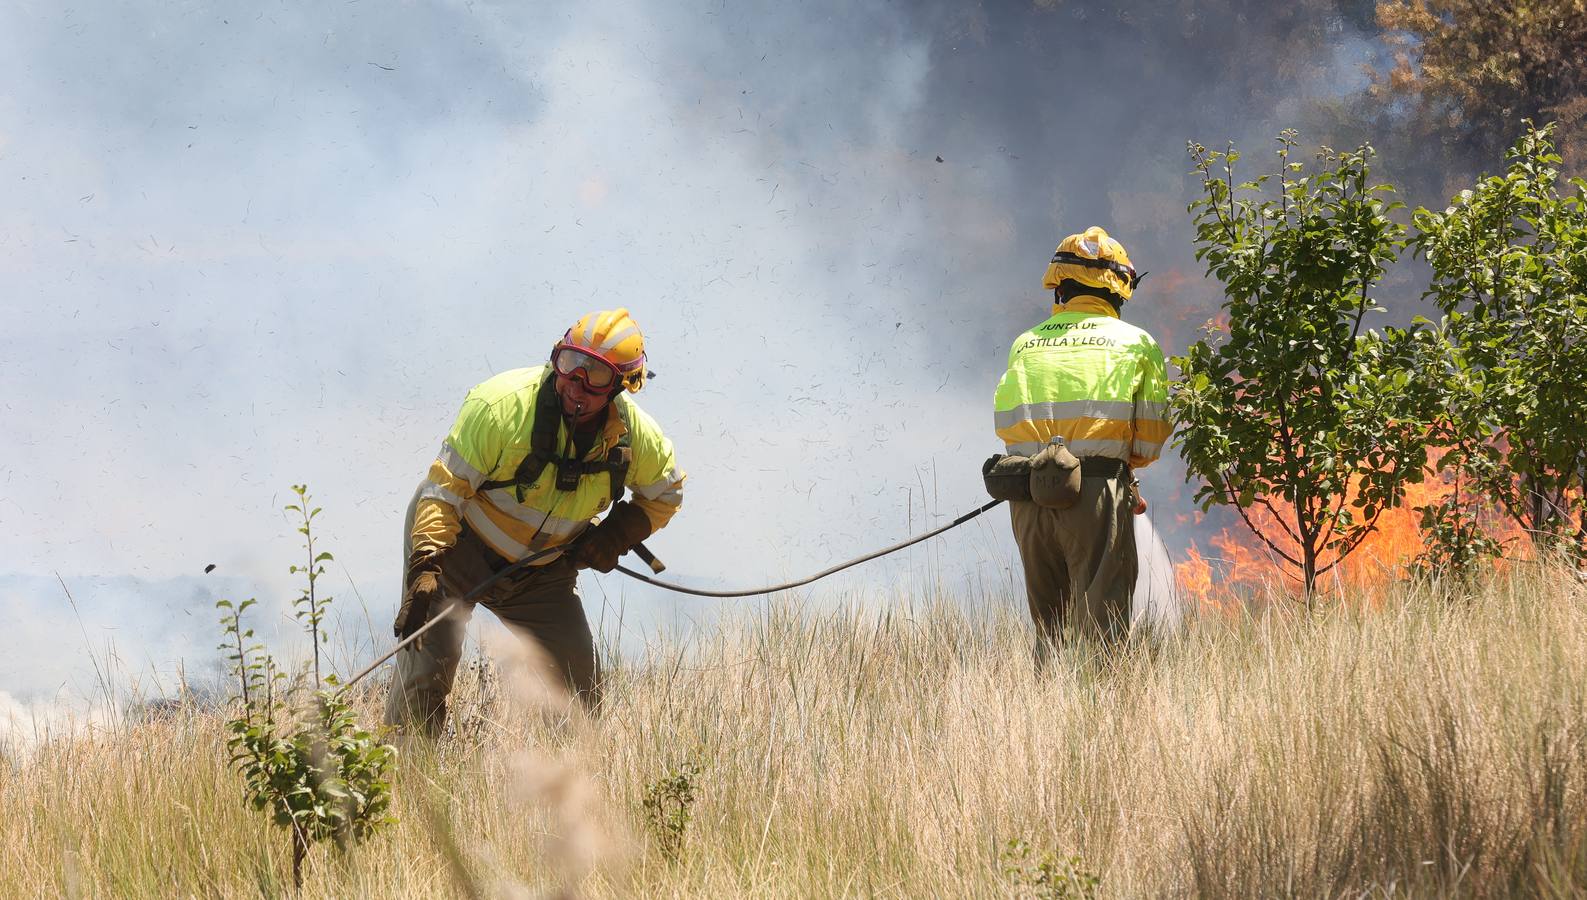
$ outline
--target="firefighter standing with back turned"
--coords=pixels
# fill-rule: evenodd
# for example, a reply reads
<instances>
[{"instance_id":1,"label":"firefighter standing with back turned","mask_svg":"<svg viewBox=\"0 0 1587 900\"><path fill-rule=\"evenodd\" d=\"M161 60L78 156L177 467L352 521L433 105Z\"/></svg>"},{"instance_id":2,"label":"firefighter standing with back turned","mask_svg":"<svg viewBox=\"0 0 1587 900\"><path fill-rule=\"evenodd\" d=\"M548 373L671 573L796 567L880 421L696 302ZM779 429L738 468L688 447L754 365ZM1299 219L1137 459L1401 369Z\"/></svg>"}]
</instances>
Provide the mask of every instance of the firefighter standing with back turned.
<instances>
[{"instance_id":1,"label":"firefighter standing with back turned","mask_svg":"<svg viewBox=\"0 0 1587 900\"><path fill-rule=\"evenodd\" d=\"M1165 358L1156 342L1143 330L1120 320L1120 310L1141 281L1122 246L1098 226L1064 239L1053 256L1042 283L1054 293L1053 316L1022 334L1014 343L995 395L995 426L1010 455L988 461L988 488L993 489L992 469L1018 473L1019 494L1009 496L1013 530L1023 564L1030 611L1038 630L1036 657L1039 666L1066 632L1111 647L1127 634L1138 561L1131 515L1146 510L1132 472L1157 460L1172 428L1166 418Z\"/></svg>"},{"instance_id":2,"label":"firefighter standing with back turned","mask_svg":"<svg viewBox=\"0 0 1587 900\"><path fill-rule=\"evenodd\" d=\"M534 552L559 547L566 550L501 578L477 599L510 627L537 642L571 690L592 706L597 699L599 672L591 632L577 592L577 568L611 571L621 556L667 523L681 506L684 475L677 469L672 445L655 422L624 394L639 391L647 375L643 336L626 309L588 313L554 345L548 365L500 373L470 390L453 426L408 508L404 532L405 590L394 628L398 638L406 637L487 578ZM440 734L473 603L400 650L385 715L388 724L415 725L431 736ZM632 500L622 500L625 487L633 490Z\"/></svg>"}]
</instances>

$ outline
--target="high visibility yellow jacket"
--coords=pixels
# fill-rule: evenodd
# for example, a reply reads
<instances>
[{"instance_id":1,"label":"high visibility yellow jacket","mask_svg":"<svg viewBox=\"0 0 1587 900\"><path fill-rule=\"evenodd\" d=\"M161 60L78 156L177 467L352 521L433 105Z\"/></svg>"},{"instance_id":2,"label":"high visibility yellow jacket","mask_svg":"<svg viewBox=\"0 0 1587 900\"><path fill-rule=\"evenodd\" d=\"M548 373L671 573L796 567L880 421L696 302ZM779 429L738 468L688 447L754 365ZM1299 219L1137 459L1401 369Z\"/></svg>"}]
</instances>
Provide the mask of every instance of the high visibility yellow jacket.
<instances>
[{"instance_id":1,"label":"high visibility yellow jacket","mask_svg":"<svg viewBox=\"0 0 1587 900\"><path fill-rule=\"evenodd\" d=\"M1164 354L1146 331L1120 320L1110 304L1099 298L1081 296L1069 302L1050 318L1021 335L1011 347L1006 370L995 393L995 430L1010 454L1033 455L1053 436L1062 436L1075 456L1117 458L1139 469L1157 460L1172 429L1166 417L1166 383Z\"/></svg>"},{"instance_id":2,"label":"high visibility yellow jacket","mask_svg":"<svg viewBox=\"0 0 1587 900\"><path fill-rule=\"evenodd\" d=\"M507 371L479 384L468 394L454 424L420 489L412 533L413 551L442 549L454 544L463 521L500 556L514 561L538 550L567 545L612 503L611 475L605 471L578 476L576 491L557 490L557 465L546 464L531 484L514 484L520 465L529 456L539 391L551 390L547 366ZM632 456L623 482L634 492L631 501L647 514L653 531L664 526L681 506L684 475L677 469L673 446L654 420L623 392L613 397L604 427L579 459L598 464L626 437ZM567 423L558 416L556 448L568 447ZM552 554L535 564L551 563L562 554Z\"/></svg>"}]
</instances>

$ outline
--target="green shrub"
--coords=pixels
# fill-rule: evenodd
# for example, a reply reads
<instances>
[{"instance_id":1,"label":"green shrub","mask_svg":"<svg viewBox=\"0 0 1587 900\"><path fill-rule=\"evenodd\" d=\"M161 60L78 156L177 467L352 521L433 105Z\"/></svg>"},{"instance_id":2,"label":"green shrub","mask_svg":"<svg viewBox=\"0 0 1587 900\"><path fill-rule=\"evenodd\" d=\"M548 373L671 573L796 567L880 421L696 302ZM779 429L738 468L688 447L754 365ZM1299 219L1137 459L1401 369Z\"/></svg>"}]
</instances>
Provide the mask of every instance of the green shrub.
<instances>
[{"instance_id":1,"label":"green shrub","mask_svg":"<svg viewBox=\"0 0 1587 900\"><path fill-rule=\"evenodd\" d=\"M703 771L694 761L686 761L679 766L671 769L666 774L647 785L642 800L646 821L656 839L663 856L670 861L676 861L681 855L686 829L692 818L692 809L698 795L698 780Z\"/></svg>"},{"instance_id":2,"label":"green shrub","mask_svg":"<svg viewBox=\"0 0 1587 900\"><path fill-rule=\"evenodd\" d=\"M243 778L245 802L291 832L294 886L302 887L302 865L311 845L329 840L343 853L393 822L389 773L397 751L368 729L361 728L350 705L340 695L334 674L321 678L320 667L323 620L331 598L318 596L316 582L330 553L315 553L312 520L321 510L310 508L306 486L296 485L299 502L286 508L301 515L309 566L291 566L292 573L306 573L307 585L294 605L313 646L312 670L290 681L261 643L253 642L254 630L243 627L242 614L257 602L253 598L236 605L227 600L218 601L226 640L220 648L226 650L240 689L238 714L225 723L231 764Z\"/></svg>"}]
</instances>

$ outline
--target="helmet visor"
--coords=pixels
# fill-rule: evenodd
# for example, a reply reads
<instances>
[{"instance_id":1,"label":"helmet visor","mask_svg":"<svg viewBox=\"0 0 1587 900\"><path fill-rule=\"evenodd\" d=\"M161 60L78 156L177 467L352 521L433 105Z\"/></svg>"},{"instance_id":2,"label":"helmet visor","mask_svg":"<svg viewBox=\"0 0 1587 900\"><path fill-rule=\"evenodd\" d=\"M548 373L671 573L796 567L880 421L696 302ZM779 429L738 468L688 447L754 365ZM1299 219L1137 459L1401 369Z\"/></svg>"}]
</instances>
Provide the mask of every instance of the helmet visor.
<instances>
[{"instance_id":1,"label":"helmet visor","mask_svg":"<svg viewBox=\"0 0 1587 900\"><path fill-rule=\"evenodd\" d=\"M576 348L564 346L558 348L553 357L553 364L557 373L567 377L579 377L590 387L600 389L608 388L614 384L618 377L618 371L613 365L600 357ZM582 372L582 376L575 374Z\"/></svg>"}]
</instances>

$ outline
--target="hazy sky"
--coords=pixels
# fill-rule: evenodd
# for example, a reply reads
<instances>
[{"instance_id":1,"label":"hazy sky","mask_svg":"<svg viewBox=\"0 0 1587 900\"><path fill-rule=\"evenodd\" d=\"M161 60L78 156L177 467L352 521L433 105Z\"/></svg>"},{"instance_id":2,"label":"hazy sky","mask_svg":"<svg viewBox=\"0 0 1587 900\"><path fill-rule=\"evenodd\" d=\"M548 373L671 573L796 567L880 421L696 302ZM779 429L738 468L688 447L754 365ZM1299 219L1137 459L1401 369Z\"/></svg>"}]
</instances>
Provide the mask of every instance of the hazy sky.
<instances>
[{"instance_id":1,"label":"hazy sky","mask_svg":"<svg viewBox=\"0 0 1587 900\"><path fill-rule=\"evenodd\" d=\"M214 597L258 595L275 623L297 591L286 567L300 558L293 526L279 511L305 481L323 507L321 539L338 556L329 585L366 653L371 640L355 590L384 643L399 582L400 515L469 387L499 370L540 363L561 331L586 310L628 305L644 329L656 378L637 398L674 440L688 479L683 513L650 543L683 581L741 585L811 572L982 503L978 463L995 450L990 399L1012 337L1048 314L1039 279L1056 240L1093 223L1110 228L1151 275L1126 313L1178 353L1214 300L1191 259L1184 141L1262 140L1292 122L1299 99L1353 88L1367 40L1341 21L1316 57L1229 51L1263 37L1190 18L1163 34L1071 4L668 2L23 3L0 6L0 482L0 604L13 624L0 632L0 694L29 701L93 686L85 647L115 647L128 670L164 676L214 664ZM983 591L1022 605L1005 513L894 564L861 569L815 596L867 590L878 604L925 578L960 596ZM592 614L623 603L627 643L715 608L643 591L616 575L582 581ZM1176 467L1145 472L1157 522L1175 548L1187 505ZM75 615L54 575L72 587Z\"/></svg>"}]
</instances>

